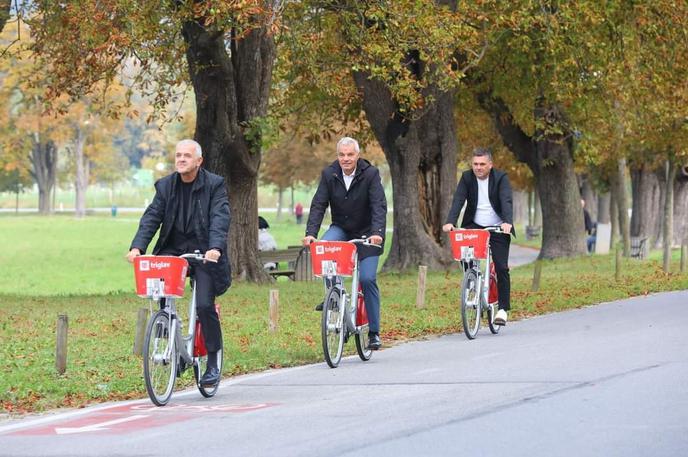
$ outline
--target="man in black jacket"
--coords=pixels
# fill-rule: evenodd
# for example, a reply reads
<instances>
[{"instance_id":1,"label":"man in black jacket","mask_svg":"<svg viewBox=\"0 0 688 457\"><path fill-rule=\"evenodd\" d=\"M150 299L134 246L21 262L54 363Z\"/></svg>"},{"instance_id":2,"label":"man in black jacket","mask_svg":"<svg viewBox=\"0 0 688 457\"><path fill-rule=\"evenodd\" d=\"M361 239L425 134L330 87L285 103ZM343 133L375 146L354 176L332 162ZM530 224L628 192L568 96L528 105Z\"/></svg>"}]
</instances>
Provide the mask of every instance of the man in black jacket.
<instances>
[{"instance_id":1,"label":"man in black jacket","mask_svg":"<svg viewBox=\"0 0 688 457\"><path fill-rule=\"evenodd\" d=\"M197 311L204 335L208 352L207 372L201 378L201 385L216 385L220 377L217 360L217 354L222 345L220 322L214 305L215 297L224 293L230 287L231 279L227 248L227 240L230 222L230 209L224 179L201 168L203 159L201 147L196 141L186 139L179 142L176 147L175 162L176 172L157 181L155 197L142 216L138 230L133 240L127 257L130 262L137 256L145 252L155 233L160 229L160 235L152 253L156 255L179 255L197 250L204 253L211 263L195 264L193 268L196 285Z\"/></svg>"},{"instance_id":2,"label":"man in black jacket","mask_svg":"<svg viewBox=\"0 0 688 457\"><path fill-rule=\"evenodd\" d=\"M510 237L513 227L512 190L506 173L493 168L491 152L486 149L477 149L473 152L472 163L472 170L468 170L463 173L456 190L450 211L443 229L446 233L453 230L463 205L468 202L461 225L462 228L479 229L489 226L500 226L505 233L492 233L490 237L491 252L497 276L499 309L493 322L498 325L506 325L507 319L507 312L510 308L510 277L508 264L510 241Z\"/></svg>"},{"instance_id":3,"label":"man in black jacket","mask_svg":"<svg viewBox=\"0 0 688 457\"><path fill-rule=\"evenodd\" d=\"M378 169L365 160L360 158L360 149L357 141L345 136L337 144L337 160L323 170L318 188L312 200L303 244L307 245L316 240L328 204L331 211L332 223L321 239L332 241L345 241L350 239L367 237L372 243L382 245L385 237L387 203ZM368 247L359 249L359 277L363 292L369 323L369 348L376 350L382 346L379 336L380 312L380 296L376 278L378 262L382 249ZM322 303L315 308L322 311Z\"/></svg>"}]
</instances>

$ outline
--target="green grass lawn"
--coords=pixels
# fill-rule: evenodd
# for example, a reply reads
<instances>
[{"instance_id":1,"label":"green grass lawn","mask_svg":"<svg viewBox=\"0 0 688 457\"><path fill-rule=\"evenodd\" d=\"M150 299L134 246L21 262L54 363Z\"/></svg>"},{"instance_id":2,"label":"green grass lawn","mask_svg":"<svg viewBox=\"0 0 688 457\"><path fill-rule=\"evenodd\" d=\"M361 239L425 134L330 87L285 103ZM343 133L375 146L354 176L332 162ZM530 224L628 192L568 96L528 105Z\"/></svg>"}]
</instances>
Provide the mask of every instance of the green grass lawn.
<instances>
[{"instance_id":1,"label":"green grass lawn","mask_svg":"<svg viewBox=\"0 0 688 457\"><path fill-rule=\"evenodd\" d=\"M0 283L0 357L7 361L0 370L0 400L2 411L15 413L67 406L79 406L92 402L145 396L140 359L132 354L137 311L148 302L133 295L133 273L123 257L137 224L137 218L93 217L78 221L68 217L6 217L0 217L0 231L5 242L0 257L3 272ZM225 374L234 374L321 361L319 314L311 310L320 301L323 291L322 283L280 281L270 285L236 284L219 300L225 344ZM513 319L665 290L688 289L688 274L678 274L678 254L674 253L673 273L666 275L661 270L661 259L644 261L623 259L623 277L617 282L614 278L614 256L596 256L544 262L540 291L530 292L533 266L512 269ZM387 345L413 338L460 331L457 286L460 282L460 273L453 271L428 274L425 309L415 308L417 274L381 274L383 343ZM58 314L69 315L69 353L67 373L59 377L54 369L55 328ZM268 219L280 247L299 243L304 228L288 220L279 222ZM271 288L278 288L280 296L279 330L274 333L268 332L268 295ZM182 379L182 384L191 384L189 372ZM354 343L348 343L347 350L353 353Z\"/></svg>"}]
</instances>

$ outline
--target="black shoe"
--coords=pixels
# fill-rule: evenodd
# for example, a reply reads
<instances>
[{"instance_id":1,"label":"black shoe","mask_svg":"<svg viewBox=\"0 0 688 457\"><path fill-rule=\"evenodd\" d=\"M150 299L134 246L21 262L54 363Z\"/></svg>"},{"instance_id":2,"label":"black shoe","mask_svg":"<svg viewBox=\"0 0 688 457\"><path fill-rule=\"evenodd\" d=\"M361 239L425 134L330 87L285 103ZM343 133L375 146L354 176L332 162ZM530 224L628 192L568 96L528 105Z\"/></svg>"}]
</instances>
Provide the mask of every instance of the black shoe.
<instances>
[{"instance_id":1,"label":"black shoe","mask_svg":"<svg viewBox=\"0 0 688 457\"><path fill-rule=\"evenodd\" d=\"M314 309L316 311L323 311L323 309L324 303L322 302L318 304Z\"/></svg>"},{"instance_id":2,"label":"black shoe","mask_svg":"<svg viewBox=\"0 0 688 457\"><path fill-rule=\"evenodd\" d=\"M370 333L369 335L369 339L367 348L371 350L379 350L381 347L381 341L379 335L376 333Z\"/></svg>"},{"instance_id":3,"label":"black shoe","mask_svg":"<svg viewBox=\"0 0 688 457\"><path fill-rule=\"evenodd\" d=\"M209 367L201 378L199 382L201 386L213 386L219 383L220 379L220 372L218 368L213 368Z\"/></svg>"}]
</instances>

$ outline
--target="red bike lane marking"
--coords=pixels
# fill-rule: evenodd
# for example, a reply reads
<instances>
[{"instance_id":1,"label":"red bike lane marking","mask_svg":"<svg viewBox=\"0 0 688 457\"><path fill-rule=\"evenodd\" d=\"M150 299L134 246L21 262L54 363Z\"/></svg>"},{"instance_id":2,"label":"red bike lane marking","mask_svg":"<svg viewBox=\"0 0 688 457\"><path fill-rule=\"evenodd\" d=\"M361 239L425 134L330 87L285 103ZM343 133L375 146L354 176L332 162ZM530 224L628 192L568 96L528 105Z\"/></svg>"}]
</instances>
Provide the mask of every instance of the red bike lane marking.
<instances>
[{"instance_id":1,"label":"red bike lane marking","mask_svg":"<svg viewBox=\"0 0 688 457\"><path fill-rule=\"evenodd\" d=\"M145 428L159 427L167 424L189 420L198 417L202 414L232 413L232 414L249 412L276 406L276 403L238 404L220 404L204 405L176 404L172 403L164 407L159 407L148 404L140 404L115 406L94 412L75 419L57 420L47 425L42 424L35 427L30 426L7 434L12 436L45 435L104 434L125 434Z\"/></svg>"}]
</instances>

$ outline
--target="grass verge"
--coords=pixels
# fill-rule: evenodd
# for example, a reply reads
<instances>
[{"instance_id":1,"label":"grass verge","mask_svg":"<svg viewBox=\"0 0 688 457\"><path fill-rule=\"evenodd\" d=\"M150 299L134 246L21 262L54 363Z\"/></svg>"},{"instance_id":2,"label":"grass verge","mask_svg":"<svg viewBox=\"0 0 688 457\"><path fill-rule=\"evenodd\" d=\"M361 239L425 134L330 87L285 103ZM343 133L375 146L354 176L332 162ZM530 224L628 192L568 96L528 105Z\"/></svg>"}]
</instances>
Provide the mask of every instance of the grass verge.
<instances>
[{"instance_id":1,"label":"grass verge","mask_svg":"<svg viewBox=\"0 0 688 457\"><path fill-rule=\"evenodd\" d=\"M0 369L0 404L4 413L23 413L59 407L78 407L94 402L145 397L140 360L132 352L137 309L148 304L128 292L96 295L41 297L6 294L0 295L0 357L7 361ZM237 284L220 299L225 346L225 376L267 369L322 361L319 332L319 315L311 309L321 298L324 289L320 283L281 282L267 286ZM512 320L591 304L667 290L688 289L688 274L662 273L660 261L623 259L623 277L617 282L614 278L614 258L610 255L544 262L540 291L530 292L533 265L512 269ZM425 309L416 309L415 304L417 279L415 274L382 274L379 280L383 299L382 320L382 338L385 345L429 335L456 332L460 329L457 286L460 282L460 272L432 272L428 276ZM59 377L54 370L55 325L58 313L69 315L69 353L67 373ZM278 288L280 295L280 318L278 332L268 332L268 293L270 288ZM190 385L192 376L189 371L178 385ZM355 352L352 342L346 345L349 353ZM678 271L678 262L673 262L672 271Z\"/></svg>"}]
</instances>

